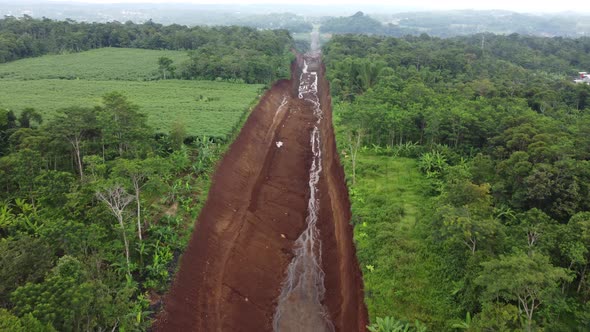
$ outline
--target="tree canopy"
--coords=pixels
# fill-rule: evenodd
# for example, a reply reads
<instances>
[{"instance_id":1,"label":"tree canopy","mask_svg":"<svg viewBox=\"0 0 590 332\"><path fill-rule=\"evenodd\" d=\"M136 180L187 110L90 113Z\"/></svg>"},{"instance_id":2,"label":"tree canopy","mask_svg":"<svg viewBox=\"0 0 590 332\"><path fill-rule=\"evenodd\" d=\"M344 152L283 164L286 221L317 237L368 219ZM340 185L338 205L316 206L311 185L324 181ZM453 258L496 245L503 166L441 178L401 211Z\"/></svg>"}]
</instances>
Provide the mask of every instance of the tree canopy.
<instances>
[{"instance_id":1,"label":"tree canopy","mask_svg":"<svg viewBox=\"0 0 590 332\"><path fill-rule=\"evenodd\" d=\"M417 233L411 233L420 241L423 254L439 263L431 277L453 295L436 304L444 307L443 313L432 319L430 311L413 313L413 317L395 317L408 320L420 315L433 320L427 323L435 330L462 328L477 330L569 330L588 325L587 304L590 299L588 245L585 239L590 201L590 168L588 130L590 85L573 83L576 72L590 69L590 38L547 38L517 35L476 34L470 36L441 39L424 35L399 38L353 35L337 35L325 46L323 52L341 134L340 150L348 149L348 135L362 131L362 148L382 156L418 158L417 165L429 183L423 190L431 198L422 210ZM371 289L380 294L397 294L381 302L393 301L413 291L413 289ZM395 224L398 219L383 212L379 205L371 205L376 214ZM396 266L371 267L396 274ZM396 244L379 242L369 246L391 248ZM394 255L402 255L407 249L402 242ZM379 249L372 249L376 256L371 261L382 262ZM350 177L360 177L352 166ZM417 304L435 300L418 298ZM361 207L365 203L353 197ZM453 309L462 313L453 317ZM365 212L360 217L371 220ZM406 259L419 260L410 254ZM369 172L361 167L361 175Z\"/></svg>"}]
</instances>

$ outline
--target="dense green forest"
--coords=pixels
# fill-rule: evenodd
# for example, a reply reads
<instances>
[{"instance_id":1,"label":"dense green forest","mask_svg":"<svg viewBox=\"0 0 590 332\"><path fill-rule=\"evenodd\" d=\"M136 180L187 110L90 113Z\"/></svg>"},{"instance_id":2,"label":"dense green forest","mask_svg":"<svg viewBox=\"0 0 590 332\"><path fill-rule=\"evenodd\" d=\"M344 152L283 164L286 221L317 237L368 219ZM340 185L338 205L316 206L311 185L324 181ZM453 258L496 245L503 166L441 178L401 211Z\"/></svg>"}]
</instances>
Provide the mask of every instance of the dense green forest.
<instances>
[{"instance_id":1,"label":"dense green forest","mask_svg":"<svg viewBox=\"0 0 590 332\"><path fill-rule=\"evenodd\" d=\"M261 32L248 28L205 28L165 27L151 23L141 25L112 23L92 24L26 18L0 20L0 46L4 61L47 54L62 54L105 46L192 50L187 57L178 53L108 48L93 52L25 60L7 64L3 84L10 93L2 95L0 103L0 287L0 331L125 331L148 330L152 316L161 306L160 297L166 290L208 191L213 166L240 127L262 85L235 84L244 81L268 82L287 72L292 40L286 31ZM248 61L234 60L246 66L244 72L232 67L228 58L249 55ZM170 80L171 76L179 78L206 78L231 82L201 82ZM111 91L117 88L140 95L142 108L125 94ZM196 74L186 74L182 63L174 74L176 60L189 57L186 67ZM199 131L193 126L195 106L201 117ZM156 117L166 115L164 108L175 114L159 122ZM30 70L30 63L39 63L43 71ZM27 92L44 96L45 101L26 96ZM215 121L215 126L209 126L202 116ZM51 106L57 96L60 107ZM204 136L217 131L216 137ZM112 56L104 63L99 59ZM168 105L160 104L170 97ZM133 68L139 64L147 68Z\"/></svg>"},{"instance_id":2,"label":"dense green forest","mask_svg":"<svg viewBox=\"0 0 590 332\"><path fill-rule=\"evenodd\" d=\"M143 24L111 22L107 23L78 23L70 20L58 21L47 19L33 19L29 15L21 18L7 17L0 19L0 63L47 54L58 54L107 47L119 47L164 50L188 50L189 59L175 66L175 76L184 79L226 79L241 80L248 83L268 83L288 75L288 65L292 59L291 50L294 41L286 30L257 30L253 28L232 26L226 27L189 27L176 24L166 26L149 21Z\"/></svg>"},{"instance_id":3,"label":"dense green forest","mask_svg":"<svg viewBox=\"0 0 590 332\"><path fill-rule=\"evenodd\" d=\"M590 85L571 83L577 71L590 69L590 39L550 38L482 34L441 40L429 36L393 38L348 35L334 37L324 48L324 57L336 105L338 139L349 176L358 254L365 275L366 299L372 318L390 316L395 318L379 320L383 326L421 321L434 330L504 331L508 330L585 331L590 327L590 213ZM421 183L421 190L411 183Z\"/></svg>"},{"instance_id":4,"label":"dense green forest","mask_svg":"<svg viewBox=\"0 0 590 332\"><path fill-rule=\"evenodd\" d=\"M114 92L104 95L100 107L70 107L59 111L58 115L47 121L33 109L26 109L17 116L12 112L0 109L0 255L0 331L67 331L144 330L150 325L150 315L157 311L161 304L159 297L168 288L178 257L184 248L208 189L210 173L224 146L205 137L185 141L186 130L182 123L175 124L169 134L157 134L147 124L145 114L122 94Z\"/></svg>"}]
</instances>

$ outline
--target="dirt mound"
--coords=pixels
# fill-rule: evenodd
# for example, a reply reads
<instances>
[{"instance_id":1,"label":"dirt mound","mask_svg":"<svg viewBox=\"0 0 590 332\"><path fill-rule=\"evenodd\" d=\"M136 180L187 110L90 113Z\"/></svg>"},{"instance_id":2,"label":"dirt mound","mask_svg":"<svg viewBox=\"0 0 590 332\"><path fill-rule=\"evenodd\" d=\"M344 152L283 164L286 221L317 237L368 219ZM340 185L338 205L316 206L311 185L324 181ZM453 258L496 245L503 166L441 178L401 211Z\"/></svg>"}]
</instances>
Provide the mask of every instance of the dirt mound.
<instances>
[{"instance_id":1,"label":"dirt mound","mask_svg":"<svg viewBox=\"0 0 590 332\"><path fill-rule=\"evenodd\" d=\"M362 276L356 256L356 252L353 242L353 228L349 223L351 219L350 203L345 182L345 175L338 156L332 123L331 98L329 92L329 84L325 77L325 67L322 65L319 83L320 101L324 109L324 117L322 129L324 159L323 160L325 171L320 181L321 206L319 227L322 240L322 257L326 288L325 304L328 308L332 321L339 331L365 331L368 324L368 315L364 300Z\"/></svg>"},{"instance_id":2,"label":"dirt mound","mask_svg":"<svg viewBox=\"0 0 590 332\"><path fill-rule=\"evenodd\" d=\"M315 118L308 104L297 97L297 79L279 81L265 95L250 116L238 137L219 165L209 195L169 293L164 300L164 311L159 315L154 327L156 331L272 331L273 316L287 268L293 257L293 244L305 227L308 200L310 195L308 183L312 155L310 143L310 135ZM331 122L331 108L328 84L321 69L319 83L324 120L321 128L323 161L323 172L320 179L320 201L319 226L322 245L322 267L325 273L325 293L324 304L337 331L364 331L367 324L367 314L363 299L362 280L352 240L352 228L349 224L350 206L344 181L344 174L338 159ZM292 76L297 77L298 67L294 64Z\"/></svg>"}]
</instances>

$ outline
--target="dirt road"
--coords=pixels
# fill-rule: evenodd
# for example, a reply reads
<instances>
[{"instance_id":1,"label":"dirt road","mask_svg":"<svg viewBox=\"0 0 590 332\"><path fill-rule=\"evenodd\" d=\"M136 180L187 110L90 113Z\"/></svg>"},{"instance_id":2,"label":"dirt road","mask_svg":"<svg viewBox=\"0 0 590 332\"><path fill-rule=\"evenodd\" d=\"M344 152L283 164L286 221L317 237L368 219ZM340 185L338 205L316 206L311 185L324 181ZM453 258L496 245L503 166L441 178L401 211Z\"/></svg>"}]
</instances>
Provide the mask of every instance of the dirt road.
<instances>
[{"instance_id":1,"label":"dirt road","mask_svg":"<svg viewBox=\"0 0 590 332\"><path fill-rule=\"evenodd\" d=\"M350 208L343 172L337 154L331 121L331 103L323 66L315 59L299 57L292 67L292 79L277 82L263 97L218 167L207 201L202 211L170 291L164 299L164 311L159 315L154 327L156 331L306 331L364 331L367 324L367 314L363 299L362 280L352 240L352 228L349 224ZM277 310L298 246L296 242L304 231L309 231L310 205L318 206L314 224L318 246L311 249L319 269L313 274L322 278L311 287L320 287L316 301L301 302L282 311L288 318L277 324ZM312 80L314 72L317 104L300 94L300 80ZM288 322L314 322L303 328ZM317 181L312 181L311 174L317 174ZM309 75L301 75L305 66ZM296 314L299 309L308 316ZM314 133L319 139L314 142Z\"/></svg>"}]
</instances>

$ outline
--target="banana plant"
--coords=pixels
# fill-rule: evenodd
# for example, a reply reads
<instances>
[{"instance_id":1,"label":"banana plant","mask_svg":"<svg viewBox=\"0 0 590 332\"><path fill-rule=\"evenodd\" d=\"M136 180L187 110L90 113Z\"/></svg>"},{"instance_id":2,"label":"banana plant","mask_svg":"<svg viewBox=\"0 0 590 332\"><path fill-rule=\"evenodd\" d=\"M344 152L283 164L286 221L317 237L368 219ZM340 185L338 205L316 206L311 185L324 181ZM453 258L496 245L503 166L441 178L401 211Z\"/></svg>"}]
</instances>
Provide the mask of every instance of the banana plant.
<instances>
[{"instance_id":1,"label":"banana plant","mask_svg":"<svg viewBox=\"0 0 590 332\"><path fill-rule=\"evenodd\" d=\"M5 229L6 229L12 226L15 220L15 216L13 214L11 209L8 204L3 204L1 205L0 206L0 230Z\"/></svg>"},{"instance_id":2,"label":"banana plant","mask_svg":"<svg viewBox=\"0 0 590 332\"><path fill-rule=\"evenodd\" d=\"M472 330L472 320L471 315L468 311L466 314L465 320L453 324L452 327L452 328L469 331Z\"/></svg>"},{"instance_id":3,"label":"banana plant","mask_svg":"<svg viewBox=\"0 0 590 332\"><path fill-rule=\"evenodd\" d=\"M33 234L37 234L38 230L42 227L41 226L38 221L36 207L31 204L27 203L24 199L16 198L15 203L16 207L21 211L17 216L17 222L21 223L25 226L25 230Z\"/></svg>"},{"instance_id":4,"label":"banana plant","mask_svg":"<svg viewBox=\"0 0 590 332\"><path fill-rule=\"evenodd\" d=\"M385 318L378 317L375 323L367 327L370 332L408 332L410 329L410 324L401 322L397 320L392 317L383 317Z\"/></svg>"},{"instance_id":5,"label":"banana plant","mask_svg":"<svg viewBox=\"0 0 590 332\"><path fill-rule=\"evenodd\" d=\"M414 321L413 327L411 323L401 321L396 319L392 317L378 317L375 323L367 327L370 332L426 332L428 328L424 324L418 321Z\"/></svg>"}]
</instances>

